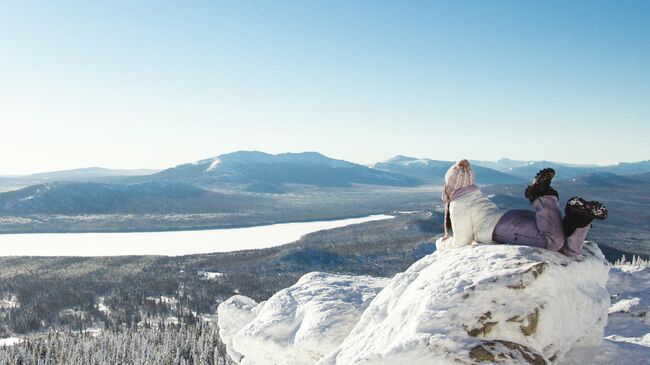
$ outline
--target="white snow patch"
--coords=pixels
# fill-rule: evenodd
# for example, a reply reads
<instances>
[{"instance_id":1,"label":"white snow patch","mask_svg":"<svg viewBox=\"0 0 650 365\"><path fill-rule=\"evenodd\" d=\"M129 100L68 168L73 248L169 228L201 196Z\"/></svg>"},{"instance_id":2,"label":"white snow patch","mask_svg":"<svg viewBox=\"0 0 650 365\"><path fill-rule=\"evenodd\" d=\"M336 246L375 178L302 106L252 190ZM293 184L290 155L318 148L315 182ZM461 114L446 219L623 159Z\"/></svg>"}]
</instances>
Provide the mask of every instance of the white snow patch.
<instances>
[{"instance_id":1,"label":"white snow patch","mask_svg":"<svg viewBox=\"0 0 650 365\"><path fill-rule=\"evenodd\" d=\"M215 272L199 271L197 274L203 279L209 280L213 280L224 276L224 274L220 272Z\"/></svg>"},{"instance_id":2,"label":"white snow patch","mask_svg":"<svg viewBox=\"0 0 650 365\"><path fill-rule=\"evenodd\" d=\"M0 298L0 309L5 309L16 308L20 307L20 305L16 296L14 295L9 296L11 297L5 298Z\"/></svg>"},{"instance_id":3,"label":"white snow patch","mask_svg":"<svg viewBox=\"0 0 650 365\"><path fill-rule=\"evenodd\" d=\"M221 162L221 160L217 158L215 158L211 163L207 169L206 168L205 172L209 172L216 168Z\"/></svg>"},{"instance_id":4,"label":"white snow patch","mask_svg":"<svg viewBox=\"0 0 650 365\"><path fill-rule=\"evenodd\" d=\"M0 339L0 347L7 346L12 346L21 342L21 338L11 337L9 338Z\"/></svg>"},{"instance_id":5,"label":"white snow patch","mask_svg":"<svg viewBox=\"0 0 650 365\"><path fill-rule=\"evenodd\" d=\"M110 315L111 312L109 307L105 304L105 297L99 297L99 302L97 306L97 309L101 312L107 315Z\"/></svg>"},{"instance_id":6,"label":"white snow patch","mask_svg":"<svg viewBox=\"0 0 650 365\"><path fill-rule=\"evenodd\" d=\"M429 163L429 161L425 159L415 159L417 160L404 161L403 164L409 166L407 165L415 164L428 165Z\"/></svg>"},{"instance_id":7,"label":"white snow patch","mask_svg":"<svg viewBox=\"0 0 650 365\"><path fill-rule=\"evenodd\" d=\"M623 312L627 313L631 310L630 309L636 306L640 303L640 298L636 297L633 298L621 300L615 303L609 308L608 313L610 314L619 312Z\"/></svg>"},{"instance_id":8,"label":"white snow patch","mask_svg":"<svg viewBox=\"0 0 650 365\"><path fill-rule=\"evenodd\" d=\"M86 328L85 332L93 337L96 337L102 334L103 332L103 330L99 328L96 327Z\"/></svg>"},{"instance_id":9,"label":"white snow patch","mask_svg":"<svg viewBox=\"0 0 650 365\"><path fill-rule=\"evenodd\" d=\"M149 296L145 299L153 301L158 304L158 303L172 305L176 305L177 303L177 299L173 297L165 296L155 297Z\"/></svg>"},{"instance_id":10,"label":"white snow patch","mask_svg":"<svg viewBox=\"0 0 650 365\"><path fill-rule=\"evenodd\" d=\"M641 337L626 337L615 335L606 336L605 339L607 339L611 341L620 342L625 342L629 343L643 346L648 347L650 347L650 334L646 334Z\"/></svg>"}]
</instances>

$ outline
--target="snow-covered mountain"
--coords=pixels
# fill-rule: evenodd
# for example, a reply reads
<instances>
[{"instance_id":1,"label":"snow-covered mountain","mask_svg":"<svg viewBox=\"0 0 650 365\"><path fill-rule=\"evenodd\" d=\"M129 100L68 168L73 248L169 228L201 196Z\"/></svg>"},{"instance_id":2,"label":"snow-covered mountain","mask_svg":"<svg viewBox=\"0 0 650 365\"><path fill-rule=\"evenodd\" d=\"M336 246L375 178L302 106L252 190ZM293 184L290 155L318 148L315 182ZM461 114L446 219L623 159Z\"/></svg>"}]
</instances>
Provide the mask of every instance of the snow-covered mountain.
<instances>
[{"instance_id":1,"label":"snow-covered mountain","mask_svg":"<svg viewBox=\"0 0 650 365\"><path fill-rule=\"evenodd\" d=\"M555 169L557 175L563 178L572 178L583 175L594 173L609 173L619 175L627 175L641 173L650 171L650 161L642 161L630 163L620 163L613 165L602 166L594 165L581 165L547 161L532 161L524 165L513 165L509 167L500 169L499 170L506 173L523 178L529 179L530 177L534 176L536 172L543 168L550 167Z\"/></svg>"},{"instance_id":2,"label":"snow-covered mountain","mask_svg":"<svg viewBox=\"0 0 650 365\"><path fill-rule=\"evenodd\" d=\"M259 304L248 298L237 296L219 305L220 331L228 350L239 363L248 365L271 362L277 364L473 364L488 363L513 364L641 364L650 354L650 323L647 319L650 284L650 269L633 268L626 270L619 267L612 270L595 243L587 242L580 258L570 258L554 252L524 246L484 245L471 246L426 256L389 281L374 281L370 278L314 273L306 275L295 285L279 292L266 301ZM330 333L327 328L338 328Z\"/></svg>"},{"instance_id":3,"label":"snow-covered mountain","mask_svg":"<svg viewBox=\"0 0 650 365\"><path fill-rule=\"evenodd\" d=\"M257 192L282 192L287 184L296 184L320 187L345 187L354 184L362 184L396 186L416 186L421 184L420 180L414 178L374 169L358 164L330 158L316 152L286 153L276 155L254 151L240 151L177 166L147 177L148 179L182 181L194 183L204 186L214 187L228 185L239 185L244 186L246 190Z\"/></svg>"},{"instance_id":4,"label":"snow-covered mountain","mask_svg":"<svg viewBox=\"0 0 650 365\"><path fill-rule=\"evenodd\" d=\"M420 179L431 183L444 184L444 177L446 172L454 163L454 161L445 161L411 157L399 155L386 161L375 163L372 167L377 169ZM523 183L528 180L479 165L473 165L477 182L479 184L485 185L500 184L510 184Z\"/></svg>"}]
</instances>

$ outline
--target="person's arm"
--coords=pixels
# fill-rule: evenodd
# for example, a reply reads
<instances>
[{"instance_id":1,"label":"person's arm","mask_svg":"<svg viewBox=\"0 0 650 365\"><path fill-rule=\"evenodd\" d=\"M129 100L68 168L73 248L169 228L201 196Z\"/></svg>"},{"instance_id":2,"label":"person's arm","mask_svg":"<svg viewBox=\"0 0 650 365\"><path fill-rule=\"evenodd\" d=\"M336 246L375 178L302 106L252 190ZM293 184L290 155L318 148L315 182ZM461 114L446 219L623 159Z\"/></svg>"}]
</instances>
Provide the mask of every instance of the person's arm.
<instances>
[{"instance_id":1,"label":"person's arm","mask_svg":"<svg viewBox=\"0 0 650 365\"><path fill-rule=\"evenodd\" d=\"M456 248L471 244L474 237L472 219L472 215L468 208L459 209L459 206L454 206L450 211L450 217L452 222L453 232L453 236L439 238L436 242L436 249L440 251L450 250Z\"/></svg>"}]
</instances>

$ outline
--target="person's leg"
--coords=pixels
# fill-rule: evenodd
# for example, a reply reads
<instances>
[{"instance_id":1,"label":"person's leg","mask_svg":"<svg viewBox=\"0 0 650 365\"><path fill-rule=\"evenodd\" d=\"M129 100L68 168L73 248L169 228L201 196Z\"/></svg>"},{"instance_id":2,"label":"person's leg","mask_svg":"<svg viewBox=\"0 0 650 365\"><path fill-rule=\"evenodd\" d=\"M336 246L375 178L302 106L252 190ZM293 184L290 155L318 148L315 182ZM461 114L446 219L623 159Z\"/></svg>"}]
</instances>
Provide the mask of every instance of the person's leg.
<instances>
[{"instance_id":1,"label":"person's leg","mask_svg":"<svg viewBox=\"0 0 650 365\"><path fill-rule=\"evenodd\" d=\"M539 235L544 237L547 249L554 251L560 250L566 244L566 239L562 224L562 217L557 196L553 195L540 196L540 197L533 201L532 205L536 209L535 216L535 225Z\"/></svg>"},{"instance_id":2,"label":"person's leg","mask_svg":"<svg viewBox=\"0 0 650 365\"><path fill-rule=\"evenodd\" d=\"M559 207L558 194L554 189L550 187L550 183L555 174L554 170L550 169L540 170L526 190L525 195L531 202L536 212L518 210L507 212L498 223L493 234L495 241L511 244L517 244L544 248L554 251L558 251L565 245L566 239L562 226L561 212Z\"/></svg>"},{"instance_id":3,"label":"person's leg","mask_svg":"<svg viewBox=\"0 0 650 365\"><path fill-rule=\"evenodd\" d=\"M583 227L576 228L574 232L569 236L567 238L564 247L559 251L568 256L575 256L580 254L583 246L586 239L587 234L591 227L591 225L589 224Z\"/></svg>"}]
</instances>

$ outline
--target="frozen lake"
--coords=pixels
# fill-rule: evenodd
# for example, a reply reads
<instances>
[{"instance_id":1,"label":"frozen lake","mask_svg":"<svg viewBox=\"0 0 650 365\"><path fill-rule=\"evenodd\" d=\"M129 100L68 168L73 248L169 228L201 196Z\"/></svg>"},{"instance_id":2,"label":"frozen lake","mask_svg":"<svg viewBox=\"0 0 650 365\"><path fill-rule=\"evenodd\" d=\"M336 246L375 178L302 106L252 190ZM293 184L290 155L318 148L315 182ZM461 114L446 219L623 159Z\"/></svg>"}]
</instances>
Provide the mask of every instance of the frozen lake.
<instances>
[{"instance_id":1,"label":"frozen lake","mask_svg":"<svg viewBox=\"0 0 650 365\"><path fill-rule=\"evenodd\" d=\"M109 256L132 255L166 255L171 256L232 251L272 247L295 241L304 235L316 231L335 228L370 221L393 218L388 215L374 215L365 217L327 221L288 223L240 228L188 231L120 233L64 233L42 234L12 234L0 235L0 256Z\"/></svg>"}]
</instances>

